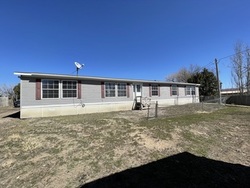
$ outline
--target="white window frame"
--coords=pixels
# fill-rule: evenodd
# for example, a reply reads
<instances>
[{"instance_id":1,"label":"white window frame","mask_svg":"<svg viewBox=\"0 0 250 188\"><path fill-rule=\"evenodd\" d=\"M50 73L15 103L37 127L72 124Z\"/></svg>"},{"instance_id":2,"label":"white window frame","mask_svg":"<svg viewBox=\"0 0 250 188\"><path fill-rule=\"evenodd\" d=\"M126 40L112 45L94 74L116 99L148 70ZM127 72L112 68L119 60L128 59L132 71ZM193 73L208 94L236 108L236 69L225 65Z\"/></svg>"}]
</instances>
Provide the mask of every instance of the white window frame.
<instances>
[{"instance_id":1,"label":"white window frame","mask_svg":"<svg viewBox=\"0 0 250 188\"><path fill-rule=\"evenodd\" d=\"M192 96L196 95L195 87L193 86L186 86L186 96Z\"/></svg>"},{"instance_id":2,"label":"white window frame","mask_svg":"<svg viewBox=\"0 0 250 188\"><path fill-rule=\"evenodd\" d=\"M104 93L106 98L111 98L116 97L116 83L114 82L105 82L104 85L105 93ZM114 96L106 95L108 94L107 91L110 90L109 92L110 95L112 93L110 91L114 91ZM107 88L107 85L114 85L114 89Z\"/></svg>"},{"instance_id":3,"label":"white window frame","mask_svg":"<svg viewBox=\"0 0 250 188\"><path fill-rule=\"evenodd\" d=\"M172 85L171 88L171 96L178 96L178 86L176 85ZM174 91L177 93L175 94L173 94ZM175 90L172 89L175 88L177 89Z\"/></svg>"},{"instance_id":4,"label":"white window frame","mask_svg":"<svg viewBox=\"0 0 250 188\"><path fill-rule=\"evenodd\" d=\"M78 98L78 82L75 80L61 80L61 98L66 99L74 98ZM64 89L63 87L63 82L75 82L76 84L76 89ZM63 95L63 91L65 90L75 90L76 92L76 96L74 97L64 97Z\"/></svg>"},{"instance_id":5,"label":"white window frame","mask_svg":"<svg viewBox=\"0 0 250 188\"><path fill-rule=\"evenodd\" d=\"M44 99L59 99L60 97L60 80L54 79L41 79L41 98ZM52 89L48 88L48 89L47 88L45 89L43 87L43 82L45 81L57 81L58 83L58 88L56 89ZM43 94L44 90L52 90L58 90L58 97L54 98L55 97L52 98L48 97L44 97Z\"/></svg>"},{"instance_id":6,"label":"white window frame","mask_svg":"<svg viewBox=\"0 0 250 188\"><path fill-rule=\"evenodd\" d=\"M117 83L117 97L127 97L127 83ZM119 90L121 93L121 91L125 93L125 95L123 95L119 96ZM125 87L123 88L119 88L119 85L123 85Z\"/></svg>"},{"instance_id":7,"label":"white window frame","mask_svg":"<svg viewBox=\"0 0 250 188\"><path fill-rule=\"evenodd\" d=\"M159 96L159 85L155 84L152 84L151 87L151 96ZM154 93L153 95L153 92L156 92L157 94Z\"/></svg>"}]
</instances>

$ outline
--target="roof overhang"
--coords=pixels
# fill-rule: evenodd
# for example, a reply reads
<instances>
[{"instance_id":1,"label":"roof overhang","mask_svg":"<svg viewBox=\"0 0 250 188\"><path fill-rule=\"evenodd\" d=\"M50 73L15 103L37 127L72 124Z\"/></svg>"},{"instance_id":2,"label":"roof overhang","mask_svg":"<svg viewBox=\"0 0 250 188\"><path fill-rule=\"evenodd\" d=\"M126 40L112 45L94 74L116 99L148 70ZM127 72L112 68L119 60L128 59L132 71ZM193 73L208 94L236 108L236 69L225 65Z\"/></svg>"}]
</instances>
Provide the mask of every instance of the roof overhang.
<instances>
[{"instance_id":1,"label":"roof overhang","mask_svg":"<svg viewBox=\"0 0 250 188\"><path fill-rule=\"evenodd\" d=\"M103 77L85 76L79 76L63 74L44 73L40 73L34 72L35 73L29 72L14 72L14 75L16 75L20 77L20 78L25 77L42 78L61 79L65 79L84 80L103 81L122 82L135 83L139 83L158 84L179 85L187 85L200 87L200 84L193 83L175 82L171 82L152 80L133 79L115 78Z\"/></svg>"}]
</instances>

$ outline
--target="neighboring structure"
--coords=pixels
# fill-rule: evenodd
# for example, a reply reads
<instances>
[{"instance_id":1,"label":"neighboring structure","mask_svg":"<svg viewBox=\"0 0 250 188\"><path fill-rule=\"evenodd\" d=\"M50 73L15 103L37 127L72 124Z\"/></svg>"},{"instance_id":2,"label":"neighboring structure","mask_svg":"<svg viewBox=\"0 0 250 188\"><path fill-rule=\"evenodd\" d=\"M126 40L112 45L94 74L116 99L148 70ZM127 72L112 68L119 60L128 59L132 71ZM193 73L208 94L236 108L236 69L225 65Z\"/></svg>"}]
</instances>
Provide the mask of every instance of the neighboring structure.
<instances>
[{"instance_id":1,"label":"neighboring structure","mask_svg":"<svg viewBox=\"0 0 250 188\"><path fill-rule=\"evenodd\" d=\"M21 118L40 117L53 116L68 115L83 114L88 113L130 110L135 107L135 101L136 97L147 97L151 99L151 101L158 101L159 106L176 105L180 104L195 103L199 102L199 84L184 83L157 81L110 78L83 76L63 75L26 72L15 72L14 74L19 76L21 81L20 88L21 92L20 101L20 114Z\"/></svg>"},{"instance_id":2,"label":"neighboring structure","mask_svg":"<svg viewBox=\"0 0 250 188\"><path fill-rule=\"evenodd\" d=\"M231 95L240 94L240 92L239 88L228 88L226 89L221 89L221 95ZM247 89L243 89L243 92L246 93L247 91Z\"/></svg>"},{"instance_id":3,"label":"neighboring structure","mask_svg":"<svg viewBox=\"0 0 250 188\"><path fill-rule=\"evenodd\" d=\"M9 101L8 97L0 97L0 107L4 107L9 106Z\"/></svg>"}]
</instances>

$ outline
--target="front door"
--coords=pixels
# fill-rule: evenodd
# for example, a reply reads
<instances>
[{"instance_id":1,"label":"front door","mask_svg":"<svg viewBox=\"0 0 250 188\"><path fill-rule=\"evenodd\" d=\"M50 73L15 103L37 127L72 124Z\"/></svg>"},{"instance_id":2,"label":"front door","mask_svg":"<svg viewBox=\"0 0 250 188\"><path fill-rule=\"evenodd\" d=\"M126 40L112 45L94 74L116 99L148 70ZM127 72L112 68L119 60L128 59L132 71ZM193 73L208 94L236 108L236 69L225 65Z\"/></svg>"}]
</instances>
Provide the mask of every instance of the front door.
<instances>
[{"instance_id":1,"label":"front door","mask_svg":"<svg viewBox=\"0 0 250 188\"><path fill-rule=\"evenodd\" d=\"M133 90L134 88L134 98L139 97L143 96L142 95L142 85L140 84L134 84L133 88L134 86Z\"/></svg>"}]
</instances>

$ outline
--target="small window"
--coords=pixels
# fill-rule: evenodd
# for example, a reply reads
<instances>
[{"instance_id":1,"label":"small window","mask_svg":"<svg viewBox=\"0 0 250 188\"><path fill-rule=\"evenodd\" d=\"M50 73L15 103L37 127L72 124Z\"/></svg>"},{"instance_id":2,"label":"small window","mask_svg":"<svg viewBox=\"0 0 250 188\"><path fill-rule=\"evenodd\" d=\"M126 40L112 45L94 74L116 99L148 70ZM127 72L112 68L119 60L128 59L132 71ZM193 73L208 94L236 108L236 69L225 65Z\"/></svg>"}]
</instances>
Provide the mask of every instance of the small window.
<instances>
[{"instance_id":1,"label":"small window","mask_svg":"<svg viewBox=\"0 0 250 188\"><path fill-rule=\"evenodd\" d=\"M171 88L171 95L177 95L178 93L178 89L177 85L172 85Z\"/></svg>"},{"instance_id":2,"label":"small window","mask_svg":"<svg viewBox=\"0 0 250 188\"><path fill-rule=\"evenodd\" d=\"M59 81L57 80L49 80L45 79L47 80L42 80L42 97L45 98L59 98Z\"/></svg>"},{"instance_id":3,"label":"small window","mask_svg":"<svg viewBox=\"0 0 250 188\"><path fill-rule=\"evenodd\" d=\"M63 81L62 84L62 88L63 98L76 98L77 96L77 82L75 81Z\"/></svg>"},{"instance_id":4,"label":"small window","mask_svg":"<svg viewBox=\"0 0 250 188\"><path fill-rule=\"evenodd\" d=\"M127 91L126 84L124 83L119 83L117 84L118 92L118 97L125 97L127 95Z\"/></svg>"},{"instance_id":5,"label":"small window","mask_svg":"<svg viewBox=\"0 0 250 188\"><path fill-rule=\"evenodd\" d=\"M136 92L141 92L141 85L136 85Z\"/></svg>"},{"instance_id":6,"label":"small window","mask_svg":"<svg viewBox=\"0 0 250 188\"><path fill-rule=\"evenodd\" d=\"M105 83L105 96L108 97L115 97L115 83Z\"/></svg>"},{"instance_id":7,"label":"small window","mask_svg":"<svg viewBox=\"0 0 250 188\"><path fill-rule=\"evenodd\" d=\"M151 93L152 91L152 96L158 96L159 92L158 94L159 90L158 92L158 85L154 85L150 86L152 87Z\"/></svg>"}]
</instances>

